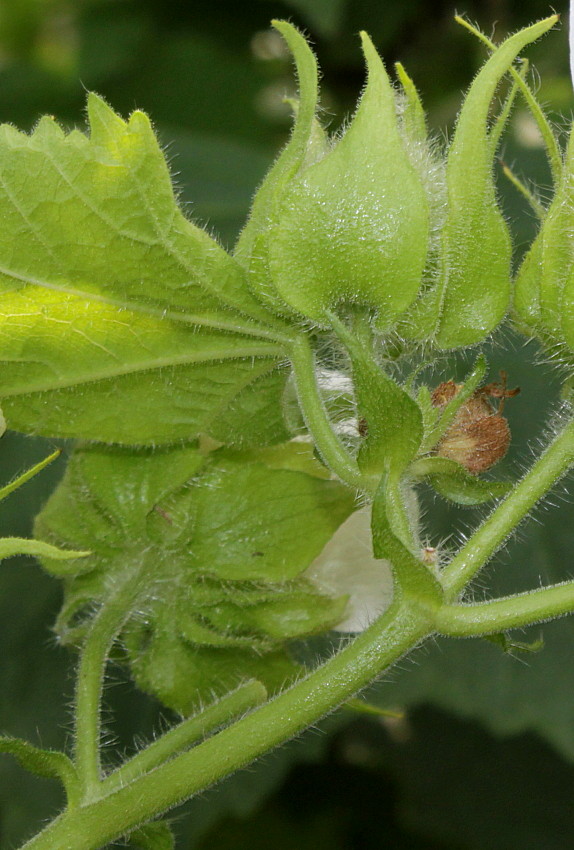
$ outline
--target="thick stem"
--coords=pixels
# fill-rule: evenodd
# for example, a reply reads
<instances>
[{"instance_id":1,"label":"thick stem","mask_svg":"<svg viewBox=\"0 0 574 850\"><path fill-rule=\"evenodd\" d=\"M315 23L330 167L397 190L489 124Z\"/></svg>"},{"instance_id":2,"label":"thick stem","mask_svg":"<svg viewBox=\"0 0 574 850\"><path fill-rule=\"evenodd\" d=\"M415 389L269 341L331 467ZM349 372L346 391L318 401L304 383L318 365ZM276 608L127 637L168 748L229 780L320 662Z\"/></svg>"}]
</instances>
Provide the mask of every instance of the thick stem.
<instances>
[{"instance_id":1,"label":"thick stem","mask_svg":"<svg viewBox=\"0 0 574 850\"><path fill-rule=\"evenodd\" d=\"M357 464L334 431L328 417L317 383L313 353L306 337L300 336L291 347L290 356L294 372L295 381L300 407L307 426L326 465L344 482L353 488L363 489L364 482Z\"/></svg>"},{"instance_id":2,"label":"thick stem","mask_svg":"<svg viewBox=\"0 0 574 850\"><path fill-rule=\"evenodd\" d=\"M263 684L256 680L247 683L223 697L217 702L198 714L183 721L164 734L108 776L103 782L101 787L107 793L124 786L163 763L178 753L188 749L200 739L231 720L267 700L267 692Z\"/></svg>"},{"instance_id":3,"label":"thick stem","mask_svg":"<svg viewBox=\"0 0 574 850\"><path fill-rule=\"evenodd\" d=\"M543 453L524 477L475 532L443 571L442 578L446 601L453 601L470 581L500 547L534 506L567 471L574 461L574 421L570 421Z\"/></svg>"},{"instance_id":4,"label":"thick stem","mask_svg":"<svg viewBox=\"0 0 574 850\"><path fill-rule=\"evenodd\" d=\"M435 621L438 631L446 635L460 637L480 636L522 627L568 614L574 612L574 582L566 582L561 584L534 590L508 597L476 604L444 606L438 610Z\"/></svg>"},{"instance_id":5,"label":"thick stem","mask_svg":"<svg viewBox=\"0 0 574 850\"><path fill-rule=\"evenodd\" d=\"M266 704L196 747L108 795L63 815L25 845L26 850L97 850L142 823L165 811L247 764L270 749L293 737L346 700L431 633L433 625L425 612L397 601L380 619L322 666Z\"/></svg>"}]
</instances>

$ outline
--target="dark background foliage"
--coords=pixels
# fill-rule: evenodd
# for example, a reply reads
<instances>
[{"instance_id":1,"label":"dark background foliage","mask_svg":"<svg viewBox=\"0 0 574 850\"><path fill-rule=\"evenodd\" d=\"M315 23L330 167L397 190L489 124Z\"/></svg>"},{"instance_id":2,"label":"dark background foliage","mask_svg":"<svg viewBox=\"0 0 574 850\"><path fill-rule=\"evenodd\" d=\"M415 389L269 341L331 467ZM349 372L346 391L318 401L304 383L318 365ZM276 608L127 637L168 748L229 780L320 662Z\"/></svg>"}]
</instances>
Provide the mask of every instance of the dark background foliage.
<instances>
[{"instance_id":1,"label":"dark background foliage","mask_svg":"<svg viewBox=\"0 0 574 850\"><path fill-rule=\"evenodd\" d=\"M382 723L340 712L313 731L173 814L180 848L248 848L359 850L382 847L475 850L564 848L574 826L574 620L566 620L533 630L528 639L545 638L542 652L509 656L485 641L439 641L414 654L370 693L372 701L404 711L404 719ZM0 120L30 129L42 113L53 113L65 126L83 125L85 90L97 90L124 116L137 106L151 114L190 212L230 246L244 219L253 192L289 131L289 114L281 98L294 91L291 62L268 27L271 17L288 18L311 34L322 66L325 117L334 129L352 108L365 78L356 31L368 29L388 65L400 58L419 86L439 138L452 126L461 96L485 54L482 47L453 22L452 0L259 0L93 0L0 0ZM60 588L30 560L14 559L0 569L0 730L52 747L69 744L70 656L55 645L49 628L59 604ZM572 577L574 542L571 499L563 484L489 569L482 585L509 591ZM528 344L503 331L489 350L493 375L504 366L523 393L507 405L513 431L513 450L503 464L502 474L517 477L539 444L548 438L544 423L559 401L559 374ZM0 762L0 847L14 847L57 810L59 794L49 781L31 779L4 756ZM529 52L542 79L539 94L554 119L564 127L572 109L565 30L557 30ZM147 735L162 716L158 706L134 692L113 669L108 692L110 739L129 751L132 734ZM457 8L497 38L552 11L543 0L470 0ZM521 105L514 117L501 156L547 193L548 173L533 123ZM30 535L32 518L62 472L63 459L0 506L1 534ZM2 481L44 456L54 442L8 434L0 442L0 465ZM429 500L427 509L434 540L455 539L472 515ZM520 247L530 239L536 225L514 190L501 182L501 192ZM465 362L451 361L434 370L433 382L464 373Z\"/></svg>"}]
</instances>

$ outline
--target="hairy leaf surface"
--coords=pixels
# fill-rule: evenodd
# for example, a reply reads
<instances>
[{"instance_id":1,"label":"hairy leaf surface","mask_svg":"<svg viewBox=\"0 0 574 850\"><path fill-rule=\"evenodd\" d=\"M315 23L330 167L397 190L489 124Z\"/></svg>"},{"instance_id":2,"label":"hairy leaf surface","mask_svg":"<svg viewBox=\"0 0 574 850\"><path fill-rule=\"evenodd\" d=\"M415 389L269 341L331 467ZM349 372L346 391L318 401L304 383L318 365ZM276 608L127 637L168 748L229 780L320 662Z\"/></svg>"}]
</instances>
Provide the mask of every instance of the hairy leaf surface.
<instances>
[{"instance_id":1,"label":"hairy leaf surface","mask_svg":"<svg viewBox=\"0 0 574 850\"><path fill-rule=\"evenodd\" d=\"M277 368L285 356L276 322L249 294L242 269L209 235L186 219L177 205L165 160L145 114L136 111L126 123L99 98L89 95L90 134L64 133L52 119L44 118L30 137L8 126L0 127L0 290L2 297L0 315L0 390L7 419L13 428L55 436L78 437L133 444L163 443L192 437L217 425L237 443L285 440L285 427L275 418L262 428L260 422L271 403L278 408L286 374Z\"/></svg>"},{"instance_id":2,"label":"hairy leaf surface","mask_svg":"<svg viewBox=\"0 0 574 850\"><path fill-rule=\"evenodd\" d=\"M292 467L301 465L301 444L294 443L280 449L271 452L268 467L264 451L259 458L215 451L209 456L190 446L156 451L94 448L77 450L60 487L48 502L37 522L37 532L50 541L87 544L98 554L68 562L42 560L51 573L67 578L66 599L57 627L63 641L80 641L96 608L127 587L132 602L124 630L126 652L137 682L183 714L201 699L227 690L243 679L256 676L273 691L299 670L286 651L286 641L330 628L343 618L346 599L324 597L301 575L353 509L353 497L338 483Z\"/></svg>"}]
</instances>

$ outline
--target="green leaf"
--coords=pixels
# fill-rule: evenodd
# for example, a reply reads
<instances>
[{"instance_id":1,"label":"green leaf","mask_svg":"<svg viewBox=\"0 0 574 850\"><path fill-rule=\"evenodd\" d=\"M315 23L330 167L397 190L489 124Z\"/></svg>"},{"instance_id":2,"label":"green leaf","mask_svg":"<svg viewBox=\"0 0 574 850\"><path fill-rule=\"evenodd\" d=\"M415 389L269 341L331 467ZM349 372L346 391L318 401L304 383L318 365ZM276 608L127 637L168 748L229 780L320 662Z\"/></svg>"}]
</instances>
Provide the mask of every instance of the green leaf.
<instances>
[{"instance_id":1,"label":"green leaf","mask_svg":"<svg viewBox=\"0 0 574 850\"><path fill-rule=\"evenodd\" d=\"M373 551L375 558L386 559L390 562L401 591L406 593L424 603L433 604L439 601L442 595L442 588L430 569L413 552L413 537L410 519L405 512L405 499L397 475L384 474L373 501L371 525L372 529Z\"/></svg>"},{"instance_id":2,"label":"green leaf","mask_svg":"<svg viewBox=\"0 0 574 850\"><path fill-rule=\"evenodd\" d=\"M203 453L194 447L134 451L88 447L75 451L62 483L37 519L36 533L55 543L93 548L94 555L64 564L43 557L43 565L51 572L66 578L66 598L56 627L65 642L80 641L98 604L104 604L120 585L134 586L133 607L124 631L127 654L136 681L179 712L186 713L204 697L223 693L247 678L257 677L273 692L300 668L289 659L286 642L331 628L343 618L347 599L324 596L302 574L355 507L349 490L313 471L301 471L301 445L294 443L267 451L271 466L266 463L266 454L221 452Z\"/></svg>"},{"instance_id":3,"label":"green leaf","mask_svg":"<svg viewBox=\"0 0 574 850\"><path fill-rule=\"evenodd\" d=\"M129 836L128 845L143 850L175 850L175 837L169 823L165 821L157 821L139 828Z\"/></svg>"},{"instance_id":4,"label":"green leaf","mask_svg":"<svg viewBox=\"0 0 574 850\"><path fill-rule=\"evenodd\" d=\"M368 67L368 82L356 114L342 138L315 164L303 169L286 184L272 212L273 221L267 247L272 285L289 306L318 322L327 325L325 313L344 302L367 305L378 311L378 324L385 329L412 303L418 293L428 248L429 216L426 194L421 179L409 159L398 125L394 92L382 63L367 35L362 34L363 48Z\"/></svg>"},{"instance_id":5,"label":"green leaf","mask_svg":"<svg viewBox=\"0 0 574 850\"><path fill-rule=\"evenodd\" d=\"M227 436L235 423L238 443L285 439L285 426L252 427L278 399L287 374L276 369L285 357L275 319L250 296L242 268L208 235L184 218L177 205L165 160L146 116L137 111L125 123L98 97L89 95L90 136L74 131L66 135L50 118L43 119L30 137L4 125L0 130L0 164L3 176L0 204L3 227L0 237L0 360L3 364L0 388L5 413L12 427L44 434L143 444L188 439L222 421ZM252 384L262 379L256 394Z\"/></svg>"},{"instance_id":6,"label":"green leaf","mask_svg":"<svg viewBox=\"0 0 574 850\"><path fill-rule=\"evenodd\" d=\"M476 477L467 471L462 465L451 459L439 457L427 457L415 462L409 470L415 477L426 477L433 488L438 494L451 501L461 505L469 506L481 504L494 498L499 498L505 495L511 490L513 485L509 482L486 481Z\"/></svg>"},{"instance_id":7,"label":"green leaf","mask_svg":"<svg viewBox=\"0 0 574 850\"><path fill-rule=\"evenodd\" d=\"M70 804L76 802L78 797L78 789L77 785L78 779L73 763L63 752L41 749L19 738L0 736L0 753L5 753L15 757L23 768L39 776L52 779L56 779L62 783L66 789Z\"/></svg>"},{"instance_id":8,"label":"green leaf","mask_svg":"<svg viewBox=\"0 0 574 850\"><path fill-rule=\"evenodd\" d=\"M498 84L520 51L547 31L557 20L553 16L515 34L505 41L485 64L475 79L465 99L448 154L446 175L448 190L447 218L442 230L441 265L439 279L423 296L409 315L405 333L415 337L427 338L434 333L437 345L442 349L472 344L481 340L500 323L506 312L509 303L511 246L507 225L497 205L492 173L493 155L488 125L490 105Z\"/></svg>"},{"instance_id":9,"label":"green leaf","mask_svg":"<svg viewBox=\"0 0 574 850\"><path fill-rule=\"evenodd\" d=\"M505 653L511 654L515 652L528 653L535 653L541 651L544 647L544 641L542 637L530 642L518 641L512 639L507 633L504 632L485 636L485 639L497 646Z\"/></svg>"}]
</instances>

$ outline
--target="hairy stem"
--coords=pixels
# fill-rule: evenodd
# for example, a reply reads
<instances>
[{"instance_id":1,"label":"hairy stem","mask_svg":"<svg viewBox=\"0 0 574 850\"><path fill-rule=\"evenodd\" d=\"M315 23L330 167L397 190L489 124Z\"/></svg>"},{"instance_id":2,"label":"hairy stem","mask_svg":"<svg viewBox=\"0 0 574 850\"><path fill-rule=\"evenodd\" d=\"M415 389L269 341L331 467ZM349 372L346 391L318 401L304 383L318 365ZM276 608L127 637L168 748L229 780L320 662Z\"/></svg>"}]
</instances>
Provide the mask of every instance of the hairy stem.
<instances>
[{"instance_id":1,"label":"hairy stem","mask_svg":"<svg viewBox=\"0 0 574 850\"><path fill-rule=\"evenodd\" d=\"M343 482L356 489L363 489L364 483L358 465L334 431L328 417L317 383L313 353L306 337L300 336L292 346L290 353L299 403L308 428L325 463Z\"/></svg>"},{"instance_id":2,"label":"hairy stem","mask_svg":"<svg viewBox=\"0 0 574 850\"><path fill-rule=\"evenodd\" d=\"M437 629L445 635L465 637L480 636L515 628L520 628L544 620L548 620L574 612L574 582L570 581L556 585L541 588L507 597L475 604L444 606L438 611L436 619Z\"/></svg>"},{"instance_id":3,"label":"hairy stem","mask_svg":"<svg viewBox=\"0 0 574 850\"><path fill-rule=\"evenodd\" d=\"M442 578L446 601L453 601L469 582L500 547L533 507L566 472L574 462L574 421L569 421L524 477L474 533L443 571Z\"/></svg>"},{"instance_id":4,"label":"hairy stem","mask_svg":"<svg viewBox=\"0 0 574 850\"><path fill-rule=\"evenodd\" d=\"M432 620L425 611L398 601L369 628L322 666L272 700L191 750L177 756L127 785L62 815L24 846L28 850L96 850L251 762L255 758L296 735L357 692L432 632Z\"/></svg>"},{"instance_id":5,"label":"hairy stem","mask_svg":"<svg viewBox=\"0 0 574 850\"><path fill-rule=\"evenodd\" d=\"M188 718L168 731L107 777L102 784L102 788L108 793L115 789L122 787L155 768L183 750L188 749L200 739L231 720L267 700L267 691L261 682L254 680L243 685L193 717Z\"/></svg>"},{"instance_id":6,"label":"hairy stem","mask_svg":"<svg viewBox=\"0 0 574 850\"><path fill-rule=\"evenodd\" d=\"M94 618L82 649L77 675L75 709L75 764L78 775L83 799L90 799L96 794L101 778L100 745L100 716L104 674L107 661L113 642L131 611L137 582L130 575L130 580L119 585L114 595L110 597Z\"/></svg>"}]
</instances>

